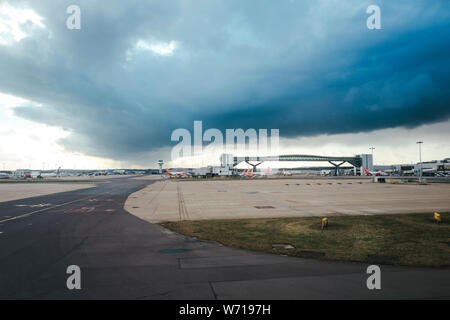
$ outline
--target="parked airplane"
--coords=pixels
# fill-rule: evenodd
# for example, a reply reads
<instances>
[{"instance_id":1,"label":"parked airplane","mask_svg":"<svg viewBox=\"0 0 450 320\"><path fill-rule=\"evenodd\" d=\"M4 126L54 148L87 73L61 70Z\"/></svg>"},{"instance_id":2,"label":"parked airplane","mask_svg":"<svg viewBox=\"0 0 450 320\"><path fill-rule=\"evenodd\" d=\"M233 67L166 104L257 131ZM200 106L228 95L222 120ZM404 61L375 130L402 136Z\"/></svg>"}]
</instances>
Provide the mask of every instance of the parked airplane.
<instances>
[{"instance_id":1,"label":"parked airplane","mask_svg":"<svg viewBox=\"0 0 450 320\"><path fill-rule=\"evenodd\" d=\"M172 177L180 177L185 178L190 176L190 173L189 172L181 171L173 172L168 169L166 169L166 173L168 174Z\"/></svg>"},{"instance_id":2,"label":"parked airplane","mask_svg":"<svg viewBox=\"0 0 450 320\"><path fill-rule=\"evenodd\" d=\"M261 177L263 176L267 176L271 174L271 171L269 167L263 172L255 172L254 173L253 168L248 170L248 172L246 168L240 175L241 177L252 178L259 176Z\"/></svg>"},{"instance_id":3,"label":"parked airplane","mask_svg":"<svg viewBox=\"0 0 450 320\"><path fill-rule=\"evenodd\" d=\"M55 178L60 176L61 174L61 167L57 167L59 168L55 171L51 172L41 172L40 175L41 178Z\"/></svg>"},{"instance_id":4,"label":"parked airplane","mask_svg":"<svg viewBox=\"0 0 450 320\"><path fill-rule=\"evenodd\" d=\"M249 169L243 169L245 170L241 173L241 177L248 178L252 178L256 175L254 171L253 173L253 168Z\"/></svg>"},{"instance_id":5,"label":"parked airplane","mask_svg":"<svg viewBox=\"0 0 450 320\"><path fill-rule=\"evenodd\" d=\"M290 170L286 170L284 169L281 173L281 175L286 176L292 176L292 172Z\"/></svg>"},{"instance_id":6,"label":"parked airplane","mask_svg":"<svg viewBox=\"0 0 450 320\"><path fill-rule=\"evenodd\" d=\"M253 170L250 174L250 177L259 176L266 176L271 175L271 170L269 166L264 172L253 172Z\"/></svg>"},{"instance_id":7,"label":"parked airplane","mask_svg":"<svg viewBox=\"0 0 450 320\"><path fill-rule=\"evenodd\" d=\"M250 171L247 171L247 169L244 169L242 173L239 175L242 177L247 177L248 176Z\"/></svg>"},{"instance_id":8,"label":"parked airplane","mask_svg":"<svg viewBox=\"0 0 450 320\"><path fill-rule=\"evenodd\" d=\"M378 176L385 175L385 172L381 171L372 172L370 171L366 168L364 168L366 174L369 175L374 176Z\"/></svg>"},{"instance_id":9,"label":"parked airplane","mask_svg":"<svg viewBox=\"0 0 450 320\"><path fill-rule=\"evenodd\" d=\"M0 179L10 179L11 177L9 174L5 173L0 173Z\"/></svg>"}]
</instances>

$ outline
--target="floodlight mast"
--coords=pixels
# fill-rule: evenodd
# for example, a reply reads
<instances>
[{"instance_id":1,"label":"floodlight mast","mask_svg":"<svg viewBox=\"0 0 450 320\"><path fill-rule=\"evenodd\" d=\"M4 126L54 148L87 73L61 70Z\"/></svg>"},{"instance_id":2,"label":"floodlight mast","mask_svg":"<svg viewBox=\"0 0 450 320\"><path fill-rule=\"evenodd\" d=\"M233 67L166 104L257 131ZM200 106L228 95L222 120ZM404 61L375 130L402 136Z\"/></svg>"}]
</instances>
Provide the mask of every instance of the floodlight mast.
<instances>
[{"instance_id":1,"label":"floodlight mast","mask_svg":"<svg viewBox=\"0 0 450 320\"><path fill-rule=\"evenodd\" d=\"M419 181L421 182L423 181L422 176L423 178L422 171L422 164L421 149L421 145L425 142L421 141L418 141L416 142L419 146Z\"/></svg>"}]
</instances>

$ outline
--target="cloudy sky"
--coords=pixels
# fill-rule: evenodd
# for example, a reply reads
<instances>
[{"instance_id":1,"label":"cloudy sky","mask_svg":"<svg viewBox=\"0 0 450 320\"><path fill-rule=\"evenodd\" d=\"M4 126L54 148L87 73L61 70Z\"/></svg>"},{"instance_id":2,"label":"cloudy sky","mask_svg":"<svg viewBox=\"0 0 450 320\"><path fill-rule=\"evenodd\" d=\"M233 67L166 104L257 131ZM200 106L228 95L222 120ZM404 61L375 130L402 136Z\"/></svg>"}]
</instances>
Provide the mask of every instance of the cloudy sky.
<instances>
[{"instance_id":1,"label":"cloudy sky","mask_svg":"<svg viewBox=\"0 0 450 320\"><path fill-rule=\"evenodd\" d=\"M282 153L348 155L371 152L368 147L375 146L375 163L380 164L414 162L418 161L417 140L425 140L423 158L427 160L450 157L450 0L346 0L155 0L107 1L77 0L0 0L0 166L12 169L20 167L53 168L60 165L69 168L156 167L156 159L170 160L171 134L176 127L193 130L193 120L202 120L204 128L280 129ZM70 30L66 27L67 7L73 3L81 8L81 30ZM372 4L380 5L382 30L368 30L366 8Z\"/></svg>"}]
</instances>

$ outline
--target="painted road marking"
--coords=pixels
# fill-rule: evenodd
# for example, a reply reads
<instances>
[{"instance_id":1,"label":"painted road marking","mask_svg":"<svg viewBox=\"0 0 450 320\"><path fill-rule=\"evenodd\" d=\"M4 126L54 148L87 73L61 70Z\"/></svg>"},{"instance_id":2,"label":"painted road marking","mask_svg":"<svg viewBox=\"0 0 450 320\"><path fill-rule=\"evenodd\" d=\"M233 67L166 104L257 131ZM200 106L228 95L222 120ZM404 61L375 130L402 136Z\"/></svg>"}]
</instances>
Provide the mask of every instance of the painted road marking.
<instances>
[{"instance_id":1,"label":"painted road marking","mask_svg":"<svg viewBox=\"0 0 450 320\"><path fill-rule=\"evenodd\" d=\"M70 204L86 200L92 197L87 197L85 198L79 199L72 201L49 207L35 211L25 214L17 216L3 220L0 220L0 223L16 220L28 217L34 214L43 212L56 208Z\"/></svg>"},{"instance_id":2,"label":"painted road marking","mask_svg":"<svg viewBox=\"0 0 450 320\"><path fill-rule=\"evenodd\" d=\"M94 211L95 209L95 207L84 207L77 209L73 209L64 211L64 213L70 214L71 213L90 213Z\"/></svg>"},{"instance_id":3,"label":"painted road marking","mask_svg":"<svg viewBox=\"0 0 450 320\"><path fill-rule=\"evenodd\" d=\"M50 203L45 203L43 204L30 205L24 204L14 205L17 207L28 207L32 208L39 207L47 207L53 205Z\"/></svg>"}]
</instances>

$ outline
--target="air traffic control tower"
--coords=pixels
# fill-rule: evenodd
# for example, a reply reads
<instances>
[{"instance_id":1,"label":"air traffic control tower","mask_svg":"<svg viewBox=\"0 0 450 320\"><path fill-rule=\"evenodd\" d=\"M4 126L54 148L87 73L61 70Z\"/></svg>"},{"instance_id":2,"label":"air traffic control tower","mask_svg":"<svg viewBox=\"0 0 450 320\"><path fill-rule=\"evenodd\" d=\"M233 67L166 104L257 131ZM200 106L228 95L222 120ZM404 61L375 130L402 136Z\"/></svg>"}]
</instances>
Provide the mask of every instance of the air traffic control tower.
<instances>
[{"instance_id":1,"label":"air traffic control tower","mask_svg":"<svg viewBox=\"0 0 450 320\"><path fill-rule=\"evenodd\" d=\"M295 155L282 155L276 156L254 157L251 156L247 157L233 157L233 166L235 166L242 162L245 162L253 167L254 171L257 166L264 162L269 161L281 161L279 162L288 161L304 161L327 162L331 164L335 167L335 174L338 175L340 166L347 162L353 166L355 170L355 174L366 175L364 168L366 168L370 171L374 170L373 169L373 158L371 154L366 154L356 155L352 157L328 156L304 155L297 154ZM250 162L257 162L256 164Z\"/></svg>"}]
</instances>

